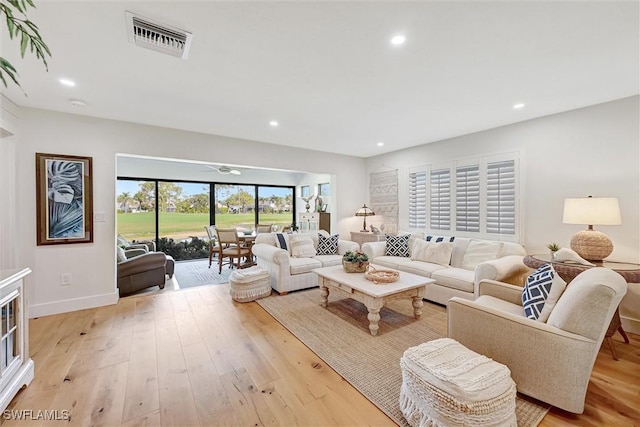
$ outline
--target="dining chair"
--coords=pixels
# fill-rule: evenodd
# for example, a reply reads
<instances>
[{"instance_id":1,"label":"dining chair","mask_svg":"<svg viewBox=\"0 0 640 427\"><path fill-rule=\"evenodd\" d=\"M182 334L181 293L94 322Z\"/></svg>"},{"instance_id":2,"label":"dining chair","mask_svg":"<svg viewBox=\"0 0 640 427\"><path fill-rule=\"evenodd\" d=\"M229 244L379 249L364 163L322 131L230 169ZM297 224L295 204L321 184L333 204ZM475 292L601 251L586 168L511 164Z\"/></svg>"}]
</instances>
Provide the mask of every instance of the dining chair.
<instances>
[{"instance_id":1,"label":"dining chair","mask_svg":"<svg viewBox=\"0 0 640 427\"><path fill-rule=\"evenodd\" d=\"M207 233L209 240L209 269L211 266L214 255L218 253L218 249L219 249L217 241L218 241L215 225L210 225L204 227Z\"/></svg>"},{"instance_id":2,"label":"dining chair","mask_svg":"<svg viewBox=\"0 0 640 427\"><path fill-rule=\"evenodd\" d=\"M272 232L273 226L273 224L257 224L255 228L257 234L264 233L268 233Z\"/></svg>"},{"instance_id":3,"label":"dining chair","mask_svg":"<svg viewBox=\"0 0 640 427\"><path fill-rule=\"evenodd\" d=\"M241 267L241 260L244 258L248 260L251 258L251 248L241 244L240 238L238 232L235 228L216 228L218 244L218 253L219 275L223 267L224 259L228 259L227 264L233 267L235 259L237 269Z\"/></svg>"}]
</instances>

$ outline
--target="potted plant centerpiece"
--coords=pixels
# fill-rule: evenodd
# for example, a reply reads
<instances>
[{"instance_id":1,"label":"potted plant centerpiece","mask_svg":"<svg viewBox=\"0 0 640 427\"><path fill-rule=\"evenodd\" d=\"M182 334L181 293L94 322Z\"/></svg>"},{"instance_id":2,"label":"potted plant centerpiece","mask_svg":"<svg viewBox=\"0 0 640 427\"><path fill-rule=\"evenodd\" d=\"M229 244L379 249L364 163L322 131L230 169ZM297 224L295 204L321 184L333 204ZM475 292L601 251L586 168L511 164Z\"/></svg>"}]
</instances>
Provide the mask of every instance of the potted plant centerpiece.
<instances>
[{"instance_id":1,"label":"potted plant centerpiece","mask_svg":"<svg viewBox=\"0 0 640 427\"><path fill-rule=\"evenodd\" d=\"M555 259L555 255L556 253L560 248L560 247L557 243L553 242L547 245L547 246L550 251L552 260Z\"/></svg>"},{"instance_id":2,"label":"potted plant centerpiece","mask_svg":"<svg viewBox=\"0 0 640 427\"><path fill-rule=\"evenodd\" d=\"M366 269L369 264L369 260L367 255L360 251L353 252L349 251L343 255L342 260L343 267L346 272L351 273L364 273Z\"/></svg>"}]
</instances>

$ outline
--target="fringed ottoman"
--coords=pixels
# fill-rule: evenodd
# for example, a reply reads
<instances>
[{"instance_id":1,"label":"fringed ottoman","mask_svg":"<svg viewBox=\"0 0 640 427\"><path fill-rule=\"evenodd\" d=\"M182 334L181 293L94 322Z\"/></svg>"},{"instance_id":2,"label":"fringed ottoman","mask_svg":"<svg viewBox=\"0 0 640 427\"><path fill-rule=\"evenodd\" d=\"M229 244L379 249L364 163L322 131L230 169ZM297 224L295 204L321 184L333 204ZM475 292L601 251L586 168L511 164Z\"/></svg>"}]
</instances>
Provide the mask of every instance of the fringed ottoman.
<instances>
[{"instance_id":1,"label":"fringed ottoman","mask_svg":"<svg viewBox=\"0 0 640 427\"><path fill-rule=\"evenodd\" d=\"M407 349L402 356L400 363L403 378L399 401L402 414L411 426L517 426L515 408L516 388L507 367L484 356L471 351L453 339L442 338Z\"/></svg>"},{"instance_id":2,"label":"fringed ottoman","mask_svg":"<svg viewBox=\"0 0 640 427\"><path fill-rule=\"evenodd\" d=\"M230 295L235 301L242 302L246 302L253 301L259 298L265 297L271 295L271 282L269 273L264 269L258 266L254 266L246 269L234 271L230 276Z\"/></svg>"}]
</instances>

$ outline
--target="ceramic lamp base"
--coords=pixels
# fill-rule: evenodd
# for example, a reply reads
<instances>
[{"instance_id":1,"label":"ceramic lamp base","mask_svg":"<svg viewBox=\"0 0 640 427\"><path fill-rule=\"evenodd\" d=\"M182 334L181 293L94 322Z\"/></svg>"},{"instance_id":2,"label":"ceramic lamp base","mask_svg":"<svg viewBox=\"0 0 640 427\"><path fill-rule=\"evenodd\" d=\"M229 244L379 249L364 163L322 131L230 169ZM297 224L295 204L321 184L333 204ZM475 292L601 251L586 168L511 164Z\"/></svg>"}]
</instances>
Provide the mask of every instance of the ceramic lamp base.
<instances>
[{"instance_id":1,"label":"ceramic lamp base","mask_svg":"<svg viewBox=\"0 0 640 427\"><path fill-rule=\"evenodd\" d=\"M583 258L590 261L601 261L612 253L613 249L613 243L604 233L594 230L584 230L575 234L572 238L570 243L570 247Z\"/></svg>"}]
</instances>

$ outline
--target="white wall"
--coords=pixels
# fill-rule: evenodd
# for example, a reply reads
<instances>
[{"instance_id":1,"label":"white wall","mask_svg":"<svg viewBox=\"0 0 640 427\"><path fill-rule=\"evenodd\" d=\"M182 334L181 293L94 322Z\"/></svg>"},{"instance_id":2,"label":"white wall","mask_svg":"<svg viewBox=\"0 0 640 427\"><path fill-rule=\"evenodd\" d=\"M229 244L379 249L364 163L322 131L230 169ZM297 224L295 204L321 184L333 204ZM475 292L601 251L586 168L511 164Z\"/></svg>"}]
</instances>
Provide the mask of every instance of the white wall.
<instances>
[{"instance_id":1,"label":"white wall","mask_svg":"<svg viewBox=\"0 0 640 427\"><path fill-rule=\"evenodd\" d=\"M615 246L611 259L640 262L640 177L639 96L629 98L481 132L368 159L363 159L261 143L31 109L21 109L15 149L17 197L14 214L18 267L30 267L33 271L29 296L30 317L113 303L118 298L115 283L115 209L116 153L218 162L236 164L240 152L244 165L302 171L329 176L332 184L331 208L333 229L345 236L359 228L359 220L352 215L368 198L368 173L389 168L399 168L400 220L406 221L406 172L411 167L473 156L519 151L521 160L523 241L529 253L546 252L546 244L552 240L568 247L570 236L583 227L561 224L563 198L589 195L619 197L624 222L621 226L597 227L610 236ZM94 224L94 243L36 247L34 152L93 156L94 165L94 211L107 213L107 222ZM640 285L631 285L621 308L625 328L640 334ZM59 285L60 273L72 273L72 286L64 287ZM10 163L3 153L0 166ZM5 216L0 218L0 226L7 228ZM308 183L303 174L298 185Z\"/></svg>"},{"instance_id":2,"label":"white wall","mask_svg":"<svg viewBox=\"0 0 640 427\"><path fill-rule=\"evenodd\" d=\"M117 299L115 260L115 209L116 153L236 164L240 155L243 164L334 175L337 181L350 183L336 190L337 198L334 212L336 231L347 236L350 229L347 220L341 220L354 214L349 202L354 199L358 200L366 187L365 163L363 159L223 137L174 130L33 109L21 109L20 114L20 143L17 149L17 191L21 196L16 206L19 239L18 244L21 262L33 270L29 295L30 317L114 303ZM36 246L36 223L34 158L36 152L88 156L93 156L94 212L106 212L106 222L94 223L94 243L65 245ZM71 286L59 286L61 273L72 273Z\"/></svg>"},{"instance_id":3,"label":"white wall","mask_svg":"<svg viewBox=\"0 0 640 427\"><path fill-rule=\"evenodd\" d=\"M367 159L367 173L383 167L399 168L400 215L402 228L407 222L407 170L412 167L480 156L516 151L520 152L522 242L530 254L547 252L546 245L553 241L568 247L572 234L586 227L577 225L562 224L563 199L571 197L604 196L619 198L622 217L622 226L596 226L614 241L614 251L608 259L640 263L640 175L639 96L615 101L480 132ZM640 284L631 284L621 308L625 327L640 334Z\"/></svg>"}]
</instances>

